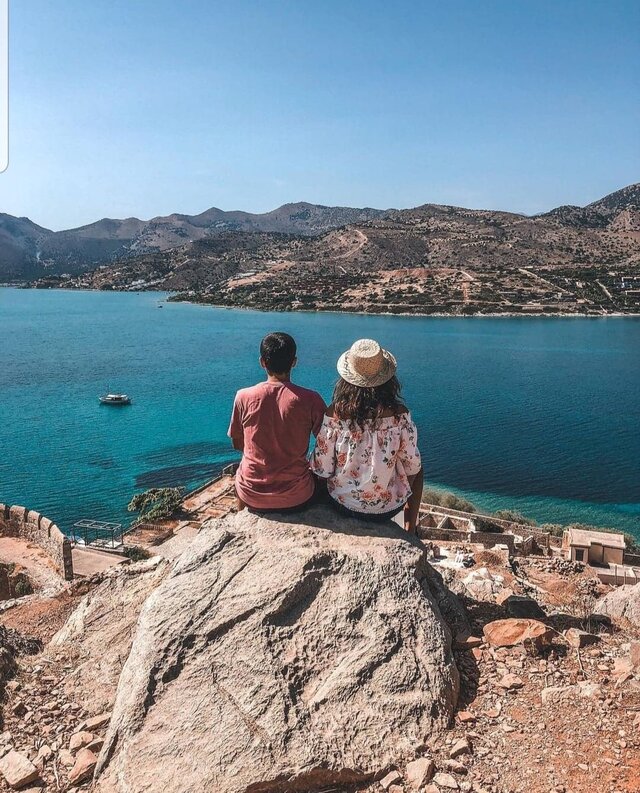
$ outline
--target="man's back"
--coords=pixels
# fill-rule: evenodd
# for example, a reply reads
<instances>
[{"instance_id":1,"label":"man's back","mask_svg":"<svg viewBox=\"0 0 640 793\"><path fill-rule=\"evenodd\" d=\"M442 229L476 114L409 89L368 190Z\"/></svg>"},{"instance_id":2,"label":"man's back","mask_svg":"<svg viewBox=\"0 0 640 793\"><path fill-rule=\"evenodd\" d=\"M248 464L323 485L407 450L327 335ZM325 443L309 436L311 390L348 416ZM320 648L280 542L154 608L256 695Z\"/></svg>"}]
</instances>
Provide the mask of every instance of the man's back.
<instances>
[{"instance_id":1,"label":"man's back","mask_svg":"<svg viewBox=\"0 0 640 793\"><path fill-rule=\"evenodd\" d=\"M314 483L307 459L310 436L317 433L322 422L325 406L320 394L287 381L267 381L239 391L236 396L229 432L230 437L243 437L243 457L236 476L236 488L240 499L250 507L268 509L296 507L313 496Z\"/></svg>"}]
</instances>

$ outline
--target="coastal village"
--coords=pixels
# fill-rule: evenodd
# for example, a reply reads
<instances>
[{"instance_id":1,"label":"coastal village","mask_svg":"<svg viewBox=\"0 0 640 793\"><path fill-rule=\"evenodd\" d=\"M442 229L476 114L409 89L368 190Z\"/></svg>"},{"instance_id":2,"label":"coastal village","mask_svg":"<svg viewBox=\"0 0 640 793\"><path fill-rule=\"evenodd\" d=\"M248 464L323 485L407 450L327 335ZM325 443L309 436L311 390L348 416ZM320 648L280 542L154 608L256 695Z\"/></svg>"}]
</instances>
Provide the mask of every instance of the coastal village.
<instances>
[{"instance_id":1,"label":"coastal village","mask_svg":"<svg viewBox=\"0 0 640 793\"><path fill-rule=\"evenodd\" d=\"M369 754L360 748L362 774L335 772L296 787L269 781L245 754L238 785L188 787L195 790L422 791L593 793L630 793L640 788L640 572L640 558L626 550L622 534L571 529L561 538L527 525L423 503L414 564L429 566L429 587L451 637L458 702L439 701L431 706L443 712L429 733L395 750L374 740ZM206 567L220 534L236 538L255 529L246 516L235 514L232 469L187 496L174 517L150 523L142 521L109 548L105 533L96 532L94 541L73 544L49 519L22 507L0 505L0 553L4 575L1 608L3 723L0 741L0 789L29 791L144 790L146 743L124 756L113 743L125 716L119 692L127 675L133 692L136 672L127 665L143 603L160 591L172 568L201 566L198 580L206 581ZM294 522L259 528L300 546L339 543L336 550L354 559L372 553L391 566L408 540L399 529L362 539L356 530L334 527L321 506ZM287 601L307 642L318 642L316 622L303 623L303 613L312 608L307 589L289 593ZM224 752L213 732L197 751L213 758ZM109 787L113 763L131 780L126 787ZM384 685L374 677L365 685L372 703L383 695ZM188 779L205 780L208 772L193 757ZM187 679L189 700L212 694ZM268 589L268 569L253 570L258 586ZM384 635L363 616L359 620L384 644ZM390 718L412 720L401 702ZM194 550L208 534L207 551L199 557ZM396 604L398 625L403 623L406 604ZM187 749L174 747L180 768ZM169 728L170 740L182 747L181 738ZM163 692L176 672L166 671ZM286 755L295 764L297 749L289 748ZM341 674L348 680L351 671L343 663ZM191 647L180 649L183 665ZM338 707L349 710L348 697ZM185 598L201 597L187 590ZM250 597L243 588L237 598ZM25 565L15 564L18 552Z\"/></svg>"}]
</instances>

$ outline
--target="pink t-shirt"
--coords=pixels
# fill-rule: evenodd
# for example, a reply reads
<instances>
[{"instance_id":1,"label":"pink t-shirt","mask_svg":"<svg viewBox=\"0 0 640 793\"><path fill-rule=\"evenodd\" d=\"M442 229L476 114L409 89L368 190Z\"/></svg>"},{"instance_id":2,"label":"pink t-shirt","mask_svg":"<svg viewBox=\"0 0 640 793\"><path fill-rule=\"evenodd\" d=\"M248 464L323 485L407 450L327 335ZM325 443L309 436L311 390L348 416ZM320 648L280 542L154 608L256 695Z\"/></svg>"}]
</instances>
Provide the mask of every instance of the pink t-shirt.
<instances>
[{"instance_id":1,"label":"pink t-shirt","mask_svg":"<svg viewBox=\"0 0 640 793\"><path fill-rule=\"evenodd\" d=\"M325 406L324 401L318 393L289 382L263 382L237 392L228 433L230 437L244 437L244 449L242 459L236 475L236 488L239 498L251 507L269 509L294 507L306 502L314 493L314 482L307 458L310 436L317 434L322 423Z\"/></svg>"}]
</instances>

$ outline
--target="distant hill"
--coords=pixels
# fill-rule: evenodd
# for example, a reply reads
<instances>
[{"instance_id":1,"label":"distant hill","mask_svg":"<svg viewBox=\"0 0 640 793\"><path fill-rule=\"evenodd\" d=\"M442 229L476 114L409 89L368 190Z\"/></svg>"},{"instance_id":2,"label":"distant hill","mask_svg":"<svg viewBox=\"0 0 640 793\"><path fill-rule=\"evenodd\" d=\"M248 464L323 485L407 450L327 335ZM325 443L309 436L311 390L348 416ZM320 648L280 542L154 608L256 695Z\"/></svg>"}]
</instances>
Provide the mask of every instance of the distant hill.
<instances>
[{"instance_id":1,"label":"distant hill","mask_svg":"<svg viewBox=\"0 0 640 793\"><path fill-rule=\"evenodd\" d=\"M38 226L27 218L17 218L10 215L0 215L0 279L30 279L47 275L66 273L78 274L115 260L145 253L169 250L208 237L229 231L291 233L306 235L322 234L330 229L355 222L364 222L384 215L385 211L366 208L329 207L301 202L285 205L267 213L259 214L237 211L226 212L214 207L196 216L174 214L145 221L134 218L120 220L107 218L78 228L57 232Z\"/></svg>"},{"instance_id":2,"label":"distant hill","mask_svg":"<svg viewBox=\"0 0 640 793\"><path fill-rule=\"evenodd\" d=\"M211 214L203 221L205 233L197 240L164 248L156 241L155 249L102 266L90 273L65 281L65 285L102 289L162 289L179 292L186 298L215 304L283 310L300 309L406 313L640 313L640 233L639 186L634 184L585 207L563 207L532 217L512 213L428 204L411 209L376 212L376 216L350 222L319 233L320 223L336 224L343 212L370 213L374 210L339 210L294 204L263 216L225 218L223 229ZM256 217L269 228L260 232L251 226ZM294 223L304 224L305 234L289 231ZM59 285L55 278L39 285ZM228 226L242 221L244 228Z\"/></svg>"}]
</instances>

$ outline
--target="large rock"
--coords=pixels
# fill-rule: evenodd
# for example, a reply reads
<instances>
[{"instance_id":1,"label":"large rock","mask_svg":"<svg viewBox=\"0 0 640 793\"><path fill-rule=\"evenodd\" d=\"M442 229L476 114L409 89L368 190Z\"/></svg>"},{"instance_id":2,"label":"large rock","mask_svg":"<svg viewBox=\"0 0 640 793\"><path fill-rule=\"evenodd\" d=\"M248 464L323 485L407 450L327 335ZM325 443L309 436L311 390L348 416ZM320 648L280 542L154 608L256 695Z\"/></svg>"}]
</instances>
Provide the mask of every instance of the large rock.
<instances>
[{"instance_id":1,"label":"large rock","mask_svg":"<svg viewBox=\"0 0 640 793\"><path fill-rule=\"evenodd\" d=\"M640 584L620 586L610 592L598 601L594 612L608 617L618 622L626 620L636 627L640 627Z\"/></svg>"},{"instance_id":2,"label":"large rock","mask_svg":"<svg viewBox=\"0 0 640 793\"><path fill-rule=\"evenodd\" d=\"M554 632L538 620L507 618L509 619L495 620L485 625L483 631L485 640L493 647L508 647L530 641L539 646L550 643Z\"/></svg>"},{"instance_id":3,"label":"large rock","mask_svg":"<svg viewBox=\"0 0 640 793\"><path fill-rule=\"evenodd\" d=\"M0 772L9 786L15 789L19 789L36 780L39 776L38 770L25 755L14 750L10 750L5 756L0 759Z\"/></svg>"},{"instance_id":4,"label":"large rock","mask_svg":"<svg viewBox=\"0 0 640 793\"><path fill-rule=\"evenodd\" d=\"M86 595L51 642L54 647L64 648L65 653L74 664L76 672L67 685L70 693L76 698L81 691L91 713L100 714L111 709L121 671L129 653L140 611L145 600L169 571L170 564L158 556L149 560L129 565L118 565L105 573L103 582Z\"/></svg>"},{"instance_id":5,"label":"large rock","mask_svg":"<svg viewBox=\"0 0 640 793\"><path fill-rule=\"evenodd\" d=\"M450 634L435 600L445 601L445 590L427 561L421 543L391 524L368 526L343 518L326 508L318 507L289 522L283 515L268 519L244 513L207 524L143 607L133 645L119 683L114 712L97 767L97 789L103 793L135 793L211 791L310 791L338 783L363 779L415 756L415 749L428 736L442 730L452 718L459 678L452 658Z\"/></svg>"}]
</instances>

